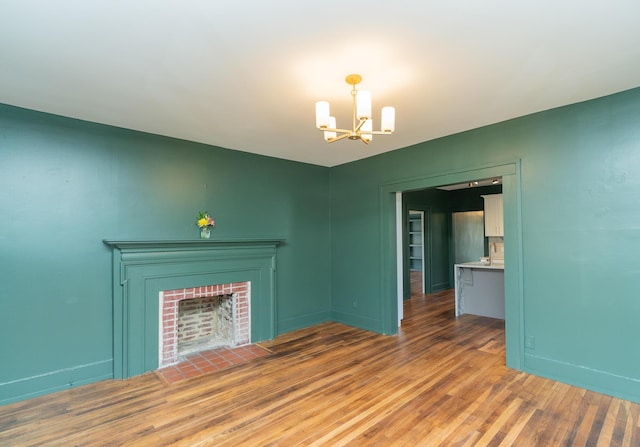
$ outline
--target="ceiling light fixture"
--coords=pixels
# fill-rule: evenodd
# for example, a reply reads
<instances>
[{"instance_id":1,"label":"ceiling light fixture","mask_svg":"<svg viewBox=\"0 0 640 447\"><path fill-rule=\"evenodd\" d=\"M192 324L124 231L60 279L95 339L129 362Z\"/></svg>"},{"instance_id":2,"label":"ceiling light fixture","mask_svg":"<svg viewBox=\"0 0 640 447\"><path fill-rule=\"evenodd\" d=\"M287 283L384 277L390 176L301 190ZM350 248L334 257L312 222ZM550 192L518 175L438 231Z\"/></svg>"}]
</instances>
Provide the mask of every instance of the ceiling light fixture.
<instances>
[{"instance_id":1,"label":"ceiling light fixture","mask_svg":"<svg viewBox=\"0 0 640 447\"><path fill-rule=\"evenodd\" d=\"M346 138L353 140L360 140L367 144L371 141L374 135L391 134L395 129L395 107L383 107L381 119L381 131L373 131L371 99L371 92L367 91L358 92L355 86L362 81L362 76L358 74L351 74L346 77L345 81L352 86L351 94L353 103L352 122L352 130L336 128L336 120L334 116L330 116L330 109L328 101L320 101L316 103L316 127L324 132L324 139L329 143Z\"/></svg>"}]
</instances>

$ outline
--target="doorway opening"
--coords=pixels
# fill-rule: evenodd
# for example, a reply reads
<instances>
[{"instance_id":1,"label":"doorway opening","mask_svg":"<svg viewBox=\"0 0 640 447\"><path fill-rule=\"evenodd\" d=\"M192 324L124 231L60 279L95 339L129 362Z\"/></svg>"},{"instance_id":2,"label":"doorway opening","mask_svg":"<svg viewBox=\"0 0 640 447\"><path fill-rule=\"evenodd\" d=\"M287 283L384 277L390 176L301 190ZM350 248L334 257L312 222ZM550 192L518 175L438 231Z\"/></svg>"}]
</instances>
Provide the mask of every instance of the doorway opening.
<instances>
[{"instance_id":1,"label":"doorway opening","mask_svg":"<svg viewBox=\"0 0 640 447\"><path fill-rule=\"evenodd\" d=\"M504 203L504 258L506 263L504 273L505 297L505 320L506 362L507 366L521 370L524 362L524 339L522 322L522 224L520 210L520 162L516 161L507 164L396 182L380 187L382 203L381 214L384 239L382 250L382 282L384 293L393 298L385 304L386 314L383 318L383 331L390 334L398 332L398 310L401 303L410 296L409 268L398 268L407 265L408 251L406 247L407 227L404 221L400 226L397 220L397 207L401 202L407 221L409 208L405 197L420 191L428 191L434 195L482 186L480 180L501 178ZM453 288L454 282L453 266L455 261L454 244L451 234L452 217L451 208L447 208L448 218L449 238L439 238L447 247L441 247L446 254L446 261L437 263L445 266L445 272L439 271L437 275L432 274L431 285L436 287ZM429 240L429 234L424 234L425 244L425 262L429 265L429 259L434 256L433 247L437 239ZM426 219L433 218L433 206L427 215ZM464 188L453 188L455 185L464 185ZM396 245L402 240L402 249ZM398 195L402 195L402 200L398 200ZM427 286L425 292L430 293ZM458 209L454 211L468 211Z\"/></svg>"},{"instance_id":2,"label":"doorway opening","mask_svg":"<svg viewBox=\"0 0 640 447\"><path fill-rule=\"evenodd\" d=\"M404 290L403 299L409 299L412 294L429 294L453 288L454 284L453 266L460 263L477 262L488 255L490 245L492 241L485 238L484 217L485 197L502 195L502 179L500 175L489 179L473 180L459 184L432 187L403 192L401 201L405 216L399 231L404 231L402 238L398 237L403 245L402 276Z\"/></svg>"}]
</instances>

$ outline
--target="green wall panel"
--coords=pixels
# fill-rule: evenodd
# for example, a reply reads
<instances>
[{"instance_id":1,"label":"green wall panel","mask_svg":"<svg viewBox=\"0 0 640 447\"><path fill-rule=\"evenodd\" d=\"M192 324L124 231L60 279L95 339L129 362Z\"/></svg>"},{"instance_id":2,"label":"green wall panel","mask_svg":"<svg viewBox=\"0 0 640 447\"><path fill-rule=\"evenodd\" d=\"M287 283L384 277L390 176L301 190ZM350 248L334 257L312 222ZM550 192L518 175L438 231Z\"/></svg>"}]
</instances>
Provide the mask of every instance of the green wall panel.
<instances>
[{"instance_id":1,"label":"green wall panel","mask_svg":"<svg viewBox=\"0 0 640 447\"><path fill-rule=\"evenodd\" d=\"M105 239L196 239L199 234L195 222L198 210L210 210L217 223L212 239L281 239L287 241L278 249L277 284L277 328L281 333L330 319L330 210L329 169L121 129L0 105L0 259L2 267L0 286L0 359L0 404L112 376L112 354L111 250L101 242Z\"/></svg>"},{"instance_id":2,"label":"green wall panel","mask_svg":"<svg viewBox=\"0 0 640 447\"><path fill-rule=\"evenodd\" d=\"M395 224L389 215L395 204L386 194L397 190L407 191L462 180L478 179L477 172L517 161L515 174L505 179L505 224L512 226L505 235L506 289L511 296L507 308L507 361L509 365L585 387L640 401L640 356L636 356L637 322L640 317L640 284L634 280L640 273L640 180L640 88L618 94L544 112L446 137L333 168L331 172L333 195L332 222L332 309L341 311L341 320L356 325L367 308L368 328L393 334L395 288ZM524 337L533 341L534 349L524 349ZM360 311L351 308L354 296L358 297Z\"/></svg>"}]
</instances>

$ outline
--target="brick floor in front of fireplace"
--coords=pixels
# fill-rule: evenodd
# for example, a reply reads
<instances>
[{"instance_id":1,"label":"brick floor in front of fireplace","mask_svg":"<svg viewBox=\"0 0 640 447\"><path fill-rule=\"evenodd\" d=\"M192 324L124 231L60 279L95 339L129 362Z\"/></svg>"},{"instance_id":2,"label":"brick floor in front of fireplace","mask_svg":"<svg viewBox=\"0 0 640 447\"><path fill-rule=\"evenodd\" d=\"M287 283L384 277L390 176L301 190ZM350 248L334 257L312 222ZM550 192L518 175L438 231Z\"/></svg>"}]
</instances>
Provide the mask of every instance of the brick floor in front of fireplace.
<instances>
[{"instance_id":1,"label":"brick floor in front of fireplace","mask_svg":"<svg viewBox=\"0 0 640 447\"><path fill-rule=\"evenodd\" d=\"M233 348L226 348L226 347L202 351L188 356L180 363L157 370L161 378L170 385L184 380L223 370L238 365L246 363L254 359L270 355L273 353L258 345L254 344Z\"/></svg>"}]
</instances>

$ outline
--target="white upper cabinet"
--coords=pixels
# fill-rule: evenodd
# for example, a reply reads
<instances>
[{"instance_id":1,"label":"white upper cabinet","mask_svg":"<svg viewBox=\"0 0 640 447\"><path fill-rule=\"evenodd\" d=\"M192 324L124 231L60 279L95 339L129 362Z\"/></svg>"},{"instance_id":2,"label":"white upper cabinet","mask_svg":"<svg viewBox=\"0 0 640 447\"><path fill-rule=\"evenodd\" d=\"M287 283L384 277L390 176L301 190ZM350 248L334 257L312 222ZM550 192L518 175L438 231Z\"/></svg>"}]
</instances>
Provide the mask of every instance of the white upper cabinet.
<instances>
[{"instance_id":1,"label":"white upper cabinet","mask_svg":"<svg viewBox=\"0 0 640 447\"><path fill-rule=\"evenodd\" d=\"M503 199L502 194L494 194L492 195L483 195L484 203L484 212L485 234L486 237L504 237L503 208Z\"/></svg>"}]
</instances>

